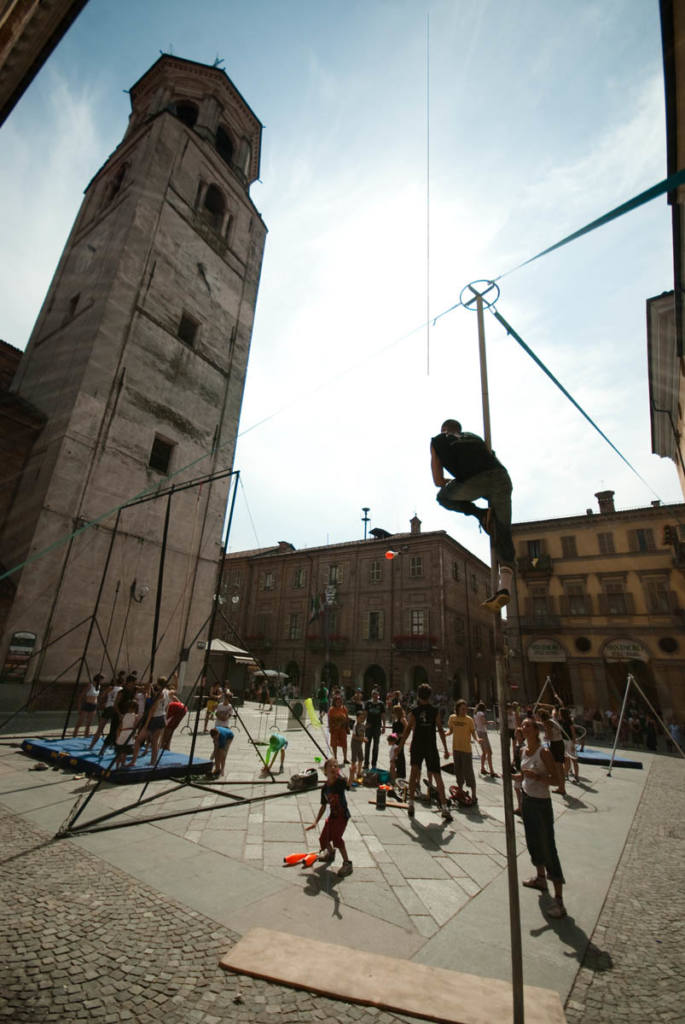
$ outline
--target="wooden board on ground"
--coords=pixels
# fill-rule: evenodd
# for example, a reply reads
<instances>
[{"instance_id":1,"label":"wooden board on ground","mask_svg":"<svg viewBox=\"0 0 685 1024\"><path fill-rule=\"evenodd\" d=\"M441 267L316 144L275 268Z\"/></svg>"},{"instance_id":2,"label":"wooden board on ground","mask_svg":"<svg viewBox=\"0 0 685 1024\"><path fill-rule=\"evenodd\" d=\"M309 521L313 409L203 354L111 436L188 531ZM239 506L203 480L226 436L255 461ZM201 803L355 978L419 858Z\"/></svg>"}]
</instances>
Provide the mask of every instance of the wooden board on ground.
<instances>
[{"instance_id":1,"label":"wooden board on ground","mask_svg":"<svg viewBox=\"0 0 685 1024\"><path fill-rule=\"evenodd\" d=\"M264 928L252 928L221 960L219 965L226 969L350 1002L363 1004L449 1024L510 1024L513 1018L511 985L505 982L447 970L322 942ZM524 994L526 1024L565 1024L565 1015L557 992L525 985Z\"/></svg>"},{"instance_id":2,"label":"wooden board on ground","mask_svg":"<svg viewBox=\"0 0 685 1024\"><path fill-rule=\"evenodd\" d=\"M386 801L385 807L392 808L407 809L409 805L405 803L390 801ZM376 804L376 800L369 800L368 803L371 804Z\"/></svg>"}]
</instances>

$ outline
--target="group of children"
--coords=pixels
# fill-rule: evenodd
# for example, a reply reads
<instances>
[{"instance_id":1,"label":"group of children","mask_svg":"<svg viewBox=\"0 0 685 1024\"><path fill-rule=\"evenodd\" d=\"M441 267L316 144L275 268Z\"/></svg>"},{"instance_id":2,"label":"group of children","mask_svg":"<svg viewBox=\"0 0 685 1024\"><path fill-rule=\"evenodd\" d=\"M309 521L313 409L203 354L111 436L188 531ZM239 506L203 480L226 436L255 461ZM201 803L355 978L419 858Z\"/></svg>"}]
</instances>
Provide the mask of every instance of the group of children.
<instances>
[{"instance_id":1,"label":"group of children","mask_svg":"<svg viewBox=\"0 0 685 1024\"><path fill-rule=\"evenodd\" d=\"M135 765L143 748L149 748L152 764L156 763L161 751L169 749L173 733L188 711L176 692L176 679L170 681L162 675L155 682L140 683L135 672L128 674L123 671L107 683L102 675L96 675L84 691L79 708L79 716L72 736L77 737L80 727L84 727L84 736L88 738L94 715L98 715L98 726L87 749L92 750L99 739L103 737L99 755L101 760L108 747L113 748L115 769Z\"/></svg>"}]
</instances>

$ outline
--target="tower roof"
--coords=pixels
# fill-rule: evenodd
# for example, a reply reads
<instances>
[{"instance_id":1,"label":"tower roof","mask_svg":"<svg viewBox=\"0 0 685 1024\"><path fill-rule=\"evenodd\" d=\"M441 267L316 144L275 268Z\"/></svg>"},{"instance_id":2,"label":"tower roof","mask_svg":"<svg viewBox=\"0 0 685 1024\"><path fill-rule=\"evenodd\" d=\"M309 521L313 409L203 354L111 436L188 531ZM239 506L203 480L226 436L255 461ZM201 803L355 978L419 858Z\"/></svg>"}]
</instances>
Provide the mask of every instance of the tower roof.
<instances>
[{"instance_id":1,"label":"tower roof","mask_svg":"<svg viewBox=\"0 0 685 1024\"><path fill-rule=\"evenodd\" d=\"M131 105L134 112L145 108L161 90L170 89L172 93L171 100L180 98L199 101L209 93L215 97L250 144L251 156L248 179L255 180L259 175L259 164L262 124L224 70L218 67L163 53L159 58L129 89Z\"/></svg>"}]
</instances>

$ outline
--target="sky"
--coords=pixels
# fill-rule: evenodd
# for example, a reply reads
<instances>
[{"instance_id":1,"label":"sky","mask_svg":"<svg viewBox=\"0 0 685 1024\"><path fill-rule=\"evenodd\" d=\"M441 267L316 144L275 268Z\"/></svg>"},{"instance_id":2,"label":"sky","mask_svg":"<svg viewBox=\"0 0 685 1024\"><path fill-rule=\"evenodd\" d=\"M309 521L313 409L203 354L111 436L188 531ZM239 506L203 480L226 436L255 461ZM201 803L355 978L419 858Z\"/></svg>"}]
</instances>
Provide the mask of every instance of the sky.
<instances>
[{"instance_id":1,"label":"sky","mask_svg":"<svg viewBox=\"0 0 685 1024\"><path fill-rule=\"evenodd\" d=\"M24 349L87 184L126 131L129 88L159 56L160 50L211 64L217 57L264 126L260 179L250 193L268 228L236 457L241 481L229 546L232 551L289 541L299 548L362 537L362 506L370 507L371 527L404 532L416 513L427 530L445 530L484 559L489 549L475 522L438 507L429 467L429 441L447 416L483 435L475 314L458 308L427 328L425 323L453 305L468 282L497 276L667 176L663 77L658 0L517 0L206 0L192 5L175 0L91 0L0 131L0 338ZM513 478L513 521L579 514L596 505L595 491L613 489L618 509L682 500L674 464L651 453L645 301L673 287L670 211L663 197L503 278L497 309L557 376L650 485L637 478L488 313L486 327L493 447Z\"/></svg>"}]
</instances>

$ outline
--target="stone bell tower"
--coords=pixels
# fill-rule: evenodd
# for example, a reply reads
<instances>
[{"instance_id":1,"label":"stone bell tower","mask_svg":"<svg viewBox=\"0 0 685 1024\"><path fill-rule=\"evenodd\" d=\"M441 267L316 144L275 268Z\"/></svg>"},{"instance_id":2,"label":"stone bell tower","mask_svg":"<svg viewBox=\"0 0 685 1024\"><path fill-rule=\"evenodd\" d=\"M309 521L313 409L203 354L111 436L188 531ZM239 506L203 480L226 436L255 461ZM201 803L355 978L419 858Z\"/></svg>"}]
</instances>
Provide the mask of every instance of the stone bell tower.
<instances>
[{"instance_id":1,"label":"stone bell tower","mask_svg":"<svg viewBox=\"0 0 685 1024\"><path fill-rule=\"evenodd\" d=\"M223 70L164 54L130 90L132 112L124 138L90 183L11 388L47 419L27 459L9 514L0 525L0 561L7 570L28 560L24 568L8 577L13 590L10 612L1 629L0 668L14 632L33 632L39 649L91 615L115 523L112 514L65 542L64 537L141 492L232 468L266 229L248 193L259 172L261 124ZM110 671L118 650L118 668L143 670L147 661L156 592L165 498L125 510L120 518L88 664L89 673ZM168 672L211 611L228 483L227 479L182 491L172 498L156 671ZM67 682L75 676L68 668L83 648L86 625L54 644L36 660L26 678L45 682L62 672ZM187 677L196 672L201 654L193 645Z\"/></svg>"}]
</instances>

